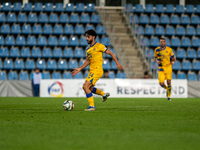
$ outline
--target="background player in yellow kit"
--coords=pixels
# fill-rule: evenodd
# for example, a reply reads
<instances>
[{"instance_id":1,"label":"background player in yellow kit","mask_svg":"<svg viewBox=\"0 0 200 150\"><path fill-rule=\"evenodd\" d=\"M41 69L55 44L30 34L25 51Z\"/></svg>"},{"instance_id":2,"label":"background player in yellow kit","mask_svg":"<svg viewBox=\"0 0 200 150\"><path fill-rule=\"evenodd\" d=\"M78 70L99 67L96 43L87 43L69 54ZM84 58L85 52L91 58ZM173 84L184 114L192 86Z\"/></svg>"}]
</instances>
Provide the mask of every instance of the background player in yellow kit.
<instances>
[{"instance_id":1,"label":"background player in yellow kit","mask_svg":"<svg viewBox=\"0 0 200 150\"><path fill-rule=\"evenodd\" d=\"M102 44L99 43L95 41L97 34L94 30L91 29L85 32L86 36L87 43L89 44L86 49L86 51L87 55L86 60L82 66L78 68L74 68L73 72L72 70L72 75L75 75L83 69L89 65L90 65L90 70L88 75L83 85L83 89L85 92L89 103L89 107L84 111L91 111L95 110L94 104L93 93L103 96L103 102L106 101L108 96L110 96L110 93L105 93L99 89L98 89L94 87L96 82L103 76L103 70L102 66L103 62L103 53L107 53L107 54L111 55L112 59L116 62L117 68L121 70L123 69L122 65L119 63L114 53L113 53Z\"/></svg>"},{"instance_id":2,"label":"background player in yellow kit","mask_svg":"<svg viewBox=\"0 0 200 150\"><path fill-rule=\"evenodd\" d=\"M158 77L160 86L167 90L167 96L169 101L171 100L170 95L171 97L171 88L172 70L172 66L176 60L175 55L174 57L173 51L170 47L166 47L166 42L165 38L160 38L160 47L157 47L154 52L154 59L158 64L158 72L159 70ZM167 82L168 86L166 86L164 82L167 78ZM172 61L170 61L170 56L172 57Z\"/></svg>"}]
</instances>

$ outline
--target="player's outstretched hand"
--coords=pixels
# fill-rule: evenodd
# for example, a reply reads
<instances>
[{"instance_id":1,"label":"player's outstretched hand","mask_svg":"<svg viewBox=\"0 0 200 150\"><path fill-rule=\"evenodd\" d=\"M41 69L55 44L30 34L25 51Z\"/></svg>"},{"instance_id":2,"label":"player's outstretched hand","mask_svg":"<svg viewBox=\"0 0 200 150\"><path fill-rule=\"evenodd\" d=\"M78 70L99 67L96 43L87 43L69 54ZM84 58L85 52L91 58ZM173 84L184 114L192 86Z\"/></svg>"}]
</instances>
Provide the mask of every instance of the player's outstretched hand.
<instances>
[{"instance_id":1,"label":"player's outstretched hand","mask_svg":"<svg viewBox=\"0 0 200 150\"><path fill-rule=\"evenodd\" d=\"M119 70L123 70L123 68L121 64L117 64L117 67Z\"/></svg>"},{"instance_id":2,"label":"player's outstretched hand","mask_svg":"<svg viewBox=\"0 0 200 150\"><path fill-rule=\"evenodd\" d=\"M171 61L171 65L174 65L174 61Z\"/></svg>"},{"instance_id":3,"label":"player's outstretched hand","mask_svg":"<svg viewBox=\"0 0 200 150\"><path fill-rule=\"evenodd\" d=\"M72 76L76 75L80 70L80 68L72 68L75 69L71 72Z\"/></svg>"}]
</instances>

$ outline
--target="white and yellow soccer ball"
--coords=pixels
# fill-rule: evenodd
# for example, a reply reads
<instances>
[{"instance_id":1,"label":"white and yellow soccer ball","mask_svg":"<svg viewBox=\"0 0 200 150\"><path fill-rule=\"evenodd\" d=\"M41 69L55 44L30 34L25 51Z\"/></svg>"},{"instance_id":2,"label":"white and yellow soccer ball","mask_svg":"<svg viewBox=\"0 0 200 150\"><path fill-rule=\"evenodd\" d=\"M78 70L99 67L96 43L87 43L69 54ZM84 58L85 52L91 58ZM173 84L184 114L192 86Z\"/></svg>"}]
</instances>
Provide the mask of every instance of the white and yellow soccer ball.
<instances>
[{"instance_id":1,"label":"white and yellow soccer ball","mask_svg":"<svg viewBox=\"0 0 200 150\"><path fill-rule=\"evenodd\" d=\"M63 106L64 110L73 110L74 107L74 103L70 100L66 100L65 102L64 100Z\"/></svg>"}]
</instances>

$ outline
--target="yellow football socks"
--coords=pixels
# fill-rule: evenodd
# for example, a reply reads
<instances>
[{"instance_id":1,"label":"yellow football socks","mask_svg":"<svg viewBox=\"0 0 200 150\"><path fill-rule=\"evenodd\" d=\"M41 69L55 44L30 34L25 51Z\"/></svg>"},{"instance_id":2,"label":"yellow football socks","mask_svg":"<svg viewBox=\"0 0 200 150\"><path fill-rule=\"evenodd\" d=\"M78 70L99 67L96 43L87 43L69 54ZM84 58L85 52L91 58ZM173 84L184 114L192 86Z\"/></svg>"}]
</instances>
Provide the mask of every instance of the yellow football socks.
<instances>
[{"instance_id":1,"label":"yellow football socks","mask_svg":"<svg viewBox=\"0 0 200 150\"><path fill-rule=\"evenodd\" d=\"M164 84L162 87L165 89L167 89L167 86Z\"/></svg>"},{"instance_id":2,"label":"yellow football socks","mask_svg":"<svg viewBox=\"0 0 200 150\"><path fill-rule=\"evenodd\" d=\"M94 101L92 92L88 94L86 94L87 99L88 99L89 106L94 106Z\"/></svg>"},{"instance_id":3,"label":"yellow football socks","mask_svg":"<svg viewBox=\"0 0 200 150\"><path fill-rule=\"evenodd\" d=\"M171 95L171 86L168 86L167 93L167 97L170 97Z\"/></svg>"},{"instance_id":4,"label":"yellow football socks","mask_svg":"<svg viewBox=\"0 0 200 150\"><path fill-rule=\"evenodd\" d=\"M93 87L93 91L92 92L99 95L104 96L105 93L104 92L97 88Z\"/></svg>"}]
</instances>

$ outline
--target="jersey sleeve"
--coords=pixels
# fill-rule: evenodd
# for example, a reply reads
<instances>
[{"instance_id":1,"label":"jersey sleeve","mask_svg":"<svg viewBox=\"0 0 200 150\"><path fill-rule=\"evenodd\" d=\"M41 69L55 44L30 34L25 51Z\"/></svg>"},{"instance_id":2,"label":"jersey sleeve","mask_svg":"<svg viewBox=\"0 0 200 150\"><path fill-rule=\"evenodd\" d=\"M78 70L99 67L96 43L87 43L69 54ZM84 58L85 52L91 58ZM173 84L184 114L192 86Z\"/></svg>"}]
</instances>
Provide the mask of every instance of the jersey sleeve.
<instances>
[{"instance_id":1,"label":"jersey sleeve","mask_svg":"<svg viewBox=\"0 0 200 150\"><path fill-rule=\"evenodd\" d=\"M154 57L159 57L157 55L156 48L154 51Z\"/></svg>"},{"instance_id":2,"label":"jersey sleeve","mask_svg":"<svg viewBox=\"0 0 200 150\"><path fill-rule=\"evenodd\" d=\"M170 56L173 57L174 57L174 54L172 49L170 47Z\"/></svg>"},{"instance_id":3,"label":"jersey sleeve","mask_svg":"<svg viewBox=\"0 0 200 150\"><path fill-rule=\"evenodd\" d=\"M100 44L99 47L99 51L104 52L106 52L108 48L102 44Z\"/></svg>"}]
</instances>

